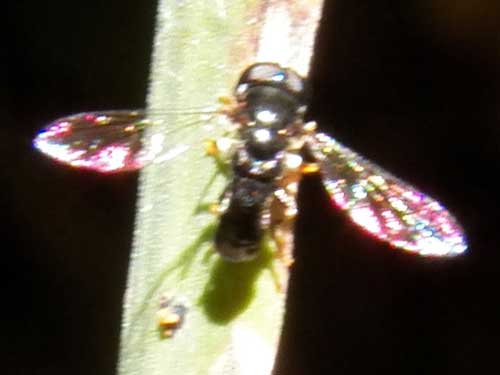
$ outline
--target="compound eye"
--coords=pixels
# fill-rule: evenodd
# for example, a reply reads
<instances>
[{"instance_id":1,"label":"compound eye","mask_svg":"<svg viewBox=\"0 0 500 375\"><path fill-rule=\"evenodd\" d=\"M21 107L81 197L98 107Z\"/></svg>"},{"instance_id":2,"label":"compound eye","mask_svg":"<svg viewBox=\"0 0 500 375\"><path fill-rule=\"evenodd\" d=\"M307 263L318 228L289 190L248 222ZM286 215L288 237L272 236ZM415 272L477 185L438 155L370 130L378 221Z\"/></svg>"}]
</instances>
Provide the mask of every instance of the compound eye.
<instances>
[{"instance_id":1,"label":"compound eye","mask_svg":"<svg viewBox=\"0 0 500 375\"><path fill-rule=\"evenodd\" d=\"M260 64L257 64L250 67L245 74L242 75L241 83L254 82L265 83L269 82L273 82L277 83L285 81L286 77L286 73L281 67L276 64L264 63Z\"/></svg>"},{"instance_id":2,"label":"compound eye","mask_svg":"<svg viewBox=\"0 0 500 375\"><path fill-rule=\"evenodd\" d=\"M290 91L296 94L300 94L304 92L305 88L304 86L304 82L303 78L293 71L289 70L288 71L286 83L287 86Z\"/></svg>"}]
</instances>

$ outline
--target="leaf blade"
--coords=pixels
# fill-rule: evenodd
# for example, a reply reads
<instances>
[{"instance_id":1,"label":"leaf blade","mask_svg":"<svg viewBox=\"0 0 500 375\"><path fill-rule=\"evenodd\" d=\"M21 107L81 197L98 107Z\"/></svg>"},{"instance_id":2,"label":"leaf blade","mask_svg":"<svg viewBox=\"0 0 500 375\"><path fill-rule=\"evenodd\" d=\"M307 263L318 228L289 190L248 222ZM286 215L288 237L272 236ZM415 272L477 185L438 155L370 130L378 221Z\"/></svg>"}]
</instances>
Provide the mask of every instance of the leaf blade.
<instances>
[{"instance_id":1,"label":"leaf blade","mask_svg":"<svg viewBox=\"0 0 500 375\"><path fill-rule=\"evenodd\" d=\"M267 246L257 260L251 263L229 264L210 251L212 234L216 224L215 218L198 210L201 195L203 203L217 201L227 181L221 175L214 179L215 163L204 155L203 141L207 138L217 138L224 130L223 124L216 123L174 132L165 142L164 147L168 148L180 142L194 146L171 162L148 167L141 175L140 197L134 245L125 300L119 371L119 375L152 374L257 374L272 369L282 324L286 294L278 290L272 269L274 261L272 250ZM202 2L192 1L177 2L164 0L160 2L148 104L150 108L192 108L214 105L218 94L229 94L243 68L256 61L260 39L247 36L265 29L264 25L248 21L271 10L276 5L288 4L283 1L234 1L226 4L220 0ZM184 324L171 339L161 339L156 325L155 314L164 293L181 301L188 307ZM172 113L165 123L171 126L179 119ZM167 134L169 129L166 124L164 128L153 131ZM207 180L213 182L207 189ZM308 60L311 52L305 51Z\"/></svg>"}]
</instances>

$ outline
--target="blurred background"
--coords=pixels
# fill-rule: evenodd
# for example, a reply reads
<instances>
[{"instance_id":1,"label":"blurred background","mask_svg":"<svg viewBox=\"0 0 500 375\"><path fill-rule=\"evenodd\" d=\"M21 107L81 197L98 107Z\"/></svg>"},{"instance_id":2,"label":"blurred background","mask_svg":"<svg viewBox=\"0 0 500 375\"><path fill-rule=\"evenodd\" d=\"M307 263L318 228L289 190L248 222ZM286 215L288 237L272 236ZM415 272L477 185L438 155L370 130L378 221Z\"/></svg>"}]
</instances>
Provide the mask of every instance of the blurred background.
<instances>
[{"instance_id":1,"label":"blurred background","mask_svg":"<svg viewBox=\"0 0 500 375\"><path fill-rule=\"evenodd\" d=\"M399 1L327 0L311 74L313 93L310 116L335 137L443 202L455 214L466 230L471 250L465 256L450 260L428 260L399 252L357 231L340 213L331 210L318 178L308 177L302 183L299 198L301 213L297 223L296 261L292 275L285 328L277 366L277 374L402 374L482 373L497 368L496 344L499 334L497 295L500 235L498 230L500 199L496 180L500 167L500 3L492 0L417 0ZM132 238L137 182L137 174L106 176L59 167L31 149L31 140L38 128L61 115L89 110L143 107L147 89L156 2L122 0L71 2L59 0L44 2L21 0L7 3L1 91L0 160L1 256L0 289L0 361L3 374L114 374L117 359L122 299Z\"/></svg>"}]
</instances>

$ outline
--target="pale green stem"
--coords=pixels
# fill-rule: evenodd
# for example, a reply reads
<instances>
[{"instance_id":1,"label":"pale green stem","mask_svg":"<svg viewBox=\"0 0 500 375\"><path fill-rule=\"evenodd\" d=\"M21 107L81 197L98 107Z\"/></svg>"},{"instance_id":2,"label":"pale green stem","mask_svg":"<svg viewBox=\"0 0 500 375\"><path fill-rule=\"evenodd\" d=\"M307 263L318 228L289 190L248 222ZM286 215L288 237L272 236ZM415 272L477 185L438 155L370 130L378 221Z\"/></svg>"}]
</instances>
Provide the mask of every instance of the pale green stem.
<instances>
[{"instance_id":1,"label":"pale green stem","mask_svg":"<svg viewBox=\"0 0 500 375\"><path fill-rule=\"evenodd\" d=\"M187 115L172 113L162 115L157 125L150 130L147 141L161 144L163 161L146 168L141 177L136 231L125 298L119 369L119 375L261 374L268 373L272 367L283 319L285 293L277 290L271 267L273 262L272 251L266 245L257 261L241 264L232 264L222 261L212 249L213 232L217 222L215 217L199 209L200 205L217 201L227 181L217 170L215 161L205 155L203 140L220 137L226 127L223 119L215 118L205 123L198 113ZM260 59L282 62L306 73L322 1L230 1L160 0L148 103L153 112L164 112L170 109L216 107L218 94L230 95L239 74L246 66ZM172 297L187 308L184 322L172 338L162 338L155 317L162 295ZM277 49L261 45L270 42L264 37L271 32L268 26L288 13L291 23L274 25L273 35L287 34L291 44L288 62L273 56Z\"/></svg>"}]
</instances>

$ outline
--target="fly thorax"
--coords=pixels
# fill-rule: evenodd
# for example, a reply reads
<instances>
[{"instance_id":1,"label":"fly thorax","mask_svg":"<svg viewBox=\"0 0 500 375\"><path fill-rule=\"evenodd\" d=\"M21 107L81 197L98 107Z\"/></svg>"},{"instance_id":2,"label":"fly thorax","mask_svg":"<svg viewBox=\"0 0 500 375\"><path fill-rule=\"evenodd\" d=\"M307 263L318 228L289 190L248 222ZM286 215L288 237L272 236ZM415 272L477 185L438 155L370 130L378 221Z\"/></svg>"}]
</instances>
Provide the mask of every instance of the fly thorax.
<instances>
[{"instance_id":1,"label":"fly thorax","mask_svg":"<svg viewBox=\"0 0 500 375\"><path fill-rule=\"evenodd\" d=\"M259 85L248 88L245 92L245 95L236 118L244 126L260 128L266 128L276 132L286 130L289 126L297 121L297 117L300 116L299 108L301 108L299 101L295 96L280 88L268 85Z\"/></svg>"},{"instance_id":2,"label":"fly thorax","mask_svg":"<svg viewBox=\"0 0 500 375\"><path fill-rule=\"evenodd\" d=\"M261 126L252 126L243 130L242 137L246 149L253 158L259 160L267 160L275 158L279 152L282 152L287 146L287 137L270 128Z\"/></svg>"}]
</instances>

